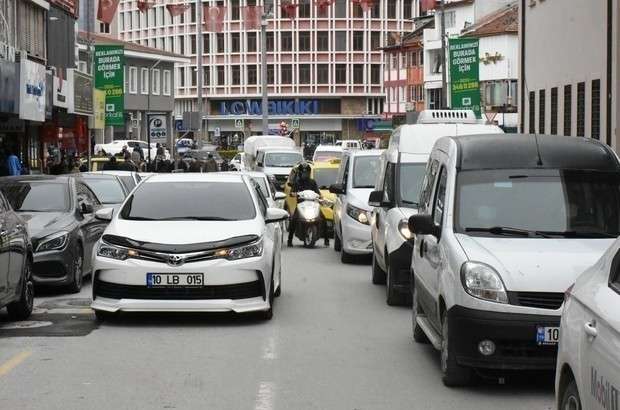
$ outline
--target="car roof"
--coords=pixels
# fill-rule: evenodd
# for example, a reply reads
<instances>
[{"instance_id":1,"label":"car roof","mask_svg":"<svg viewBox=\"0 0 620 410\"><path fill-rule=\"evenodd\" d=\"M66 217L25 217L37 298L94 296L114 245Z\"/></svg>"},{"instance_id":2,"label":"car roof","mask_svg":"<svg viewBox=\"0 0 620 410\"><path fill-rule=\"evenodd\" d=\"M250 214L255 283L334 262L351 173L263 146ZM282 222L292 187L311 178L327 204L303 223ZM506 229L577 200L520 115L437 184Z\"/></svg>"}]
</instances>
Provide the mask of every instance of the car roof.
<instances>
[{"instance_id":1,"label":"car roof","mask_svg":"<svg viewBox=\"0 0 620 410\"><path fill-rule=\"evenodd\" d=\"M146 184L166 182L221 182L226 183L243 182L243 175L238 172L209 172L207 173L181 173L159 174L153 176L143 181L142 184Z\"/></svg>"},{"instance_id":2,"label":"car roof","mask_svg":"<svg viewBox=\"0 0 620 410\"><path fill-rule=\"evenodd\" d=\"M343 147L342 146L330 145L318 145L315 150L315 152L318 151L343 151Z\"/></svg>"},{"instance_id":3,"label":"car roof","mask_svg":"<svg viewBox=\"0 0 620 410\"><path fill-rule=\"evenodd\" d=\"M105 174L101 173L94 171L96 172L85 172L75 175L82 178L91 179L117 179L117 175Z\"/></svg>"},{"instance_id":4,"label":"car roof","mask_svg":"<svg viewBox=\"0 0 620 410\"><path fill-rule=\"evenodd\" d=\"M103 170L99 171L91 171L91 173L96 174L106 175L125 176L133 176L136 172L132 171L120 170Z\"/></svg>"},{"instance_id":5,"label":"car roof","mask_svg":"<svg viewBox=\"0 0 620 410\"><path fill-rule=\"evenodd\" d=\"M400 152L412 154L430 154L436 142L443 137L463 135L498 134L504 135L503 131L498 126L490 124L468 123L426 123L422 124L408 124L400 126L397 133L394 133L390 139L388 150L396 150Z\"/></svg>"},{"instance_id":6,"label":"car roof","mask_svg":"<svg viewBox=\"0 0 620 410\"><path fill-rule=\"evenodd\" d=\"M385 150L377 149L371 149L369 150L347 150L345 154L351 157L372 156L380 156L384 151Z\"/></svg>"},{"instance_id":7,"label":"car roof","mask_svg":"<svg viewBox=\"0 0 620 410\"><path fill-rule=\"evenodd\" d=\"M453 137L448 137L455 142L457 147L457 167L461 170L486 169L529 169L533 168L548 169L570 169L608 171L620 172L620 164L617 158L610 148L598 141L588 138L572 137L552 135L516 134L504 134L502 135L473 135Z\"/></svg>"}]
</instances>

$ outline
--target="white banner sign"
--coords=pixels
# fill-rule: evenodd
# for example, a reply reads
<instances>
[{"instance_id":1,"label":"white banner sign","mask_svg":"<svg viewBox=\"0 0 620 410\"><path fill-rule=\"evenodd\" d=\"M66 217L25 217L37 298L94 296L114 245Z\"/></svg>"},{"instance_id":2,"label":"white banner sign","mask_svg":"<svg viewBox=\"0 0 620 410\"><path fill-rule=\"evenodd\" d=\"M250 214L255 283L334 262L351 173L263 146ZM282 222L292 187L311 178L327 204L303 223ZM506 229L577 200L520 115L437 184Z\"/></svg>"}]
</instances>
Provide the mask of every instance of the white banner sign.
<instances>
[{"instance_id":1,"label":"white banner sign","mask_svg":"<svg viewBox=\"0 0 620 410\"><path fill-rule=\"evenodd\" d=\"M20 87L19 96L20 100L19 109L19 119L43 122L45 121L46 101L46 73L45 66L23 58L20 63Z\"/></svg>"},{"instance_id":2,"label":"white banner sign","mask_svg":"<svg viewBox=\"0 0 620 410\"><path fill-rule=\"evenodd\" d=\"M73 86L68 81L55 76L53 78L53 87L54 85L53 94L53 105L59 107L65 108L69 108L69 103L72 97Z\"/></svg>"}]
</instances>

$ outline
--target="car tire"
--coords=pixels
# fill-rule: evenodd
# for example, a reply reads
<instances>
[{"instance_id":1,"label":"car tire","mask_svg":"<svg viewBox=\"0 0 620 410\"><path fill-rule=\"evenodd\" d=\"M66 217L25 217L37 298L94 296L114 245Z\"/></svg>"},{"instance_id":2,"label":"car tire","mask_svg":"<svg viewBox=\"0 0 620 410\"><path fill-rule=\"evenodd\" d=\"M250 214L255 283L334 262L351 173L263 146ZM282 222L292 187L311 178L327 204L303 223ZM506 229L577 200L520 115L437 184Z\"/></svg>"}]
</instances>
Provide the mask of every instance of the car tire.
<instances>
[{"instance_id":1,"label":"car tire","mask_svg":"<svg viewBox=\"0 0 620 410\"><path fill-rule=\"evenodd\" d=\"M341 263L346 264L350 264L356 261L356 256L348 253L343 249L345 248L341 248Z\"/></svg>"},{"instance_id":2,"label":"car tire","mask_svg":"<svg viewBox=\"0 0 620 410\"><path fill-rule=\"evenodd\" d=\"M275 291L274 293L274 297L279 297L281 296L282 288L282 271L281 262L280 264L279 283L278 287Z\"/></svg>"},{"instance_id":3,"label":"car tire","mask_svg":"<svg viewBox=\"0 0 620 410\"><path fill-rule=\"evenodd\" d=\"M342 242L336 230L334 228L334 251L339 252L342 250Z\"/></svg>"},{"instance_id":4,"label":"car tire","mask_svg":"<svg viewBox=\"0 0 620 410\"><path fill-rule=\"evenodd\" d=\"M83 282L83 263L84 259L82 246L78 243L76 254L77 254L73 261L72 270L72 280L69 286L69 293L79 293L81 290Z\"/></svg>"},{"instance_id":5,"label":"car tire","mask_svg":"<svg viewBox=\"0 0 620 410\"><path fill-rule=\"evenodd\" d=\"M275 298L274 286L273 275L272 276L270 289L269 296L269 306L268 310L261 312L260 313L260 318L263 320L267 321L272 319L273 317L274 300Z\"/></svg>"},{"instance_id":6,"label":"car tire","mask_svg":"<svg viewBox=\"0 0 620 410\"><path fill-rule=\"evenodd\" d=\"M562 396L561 400L561 404L559 408L563 410L582 410L581 402L577 386L575 380L571 378L570 383L566 387Z\"/></svg>"},{"instance_id":7,"label":"car tire","mask_svg":"<svg viewBox=\"0 0 620 410\"><path fill-rule=\"evenodd\" d=\"M391 258L388 254L388 262L386 278L386 303L390 306L411 306L411 296L409 292L405 293L399 291L395 289L394 277L396 276L395 265L391 260Z\"/></svg>"},{"instance_id":8,"label":"car tire","mask_svg":"<svg viewBox=\"0 0 620 410\"><path fill-rule=\"evenodd\" d=\"M32 263L28 257L24 270L25 270L23 278L22 287L20 294L20 299L7 305L7 309L8 315L11 320L24 320L30 317L33 310L34 302L34 286L32 278Z\"/></svg>"},{"instance_id":9,"label":"car tire","mask_svg":"<svg viewBox=\"0 0 620 410\"><path fill-rule=\"evenodd\" d=\"M454 347L449 341L450 340L448 319L447 312L442 313L442 326L441 359L442 380L445 386L452 387L466 386L471 384L473 376L472 369L460 366L456 361L456 355Z\"/></svg>"},{"instance_id":10,"label":"car tire","mask_svg":"<svg viewBox=\"0 0 620 410\"><path fill-rule=\"evenodd\" d=\"M376 252L373 252L372 257L372 283L376 285L381 285L386 283L386 274L385 272L379 265L376 258Z\"/></svg>"},{"instance_id":11,"label":"car tire","mask_svg":"<svg viewBox=\"0 0 620 410\"><path fill-rule=\"evenodd\" d=\"M417 291L414 285L412 285L412 327L413 339L416 343L423 344L429 344L430 342L427 336L417 322L417 314L423 313L418 301Z\"/></svg>"}]
</instances>

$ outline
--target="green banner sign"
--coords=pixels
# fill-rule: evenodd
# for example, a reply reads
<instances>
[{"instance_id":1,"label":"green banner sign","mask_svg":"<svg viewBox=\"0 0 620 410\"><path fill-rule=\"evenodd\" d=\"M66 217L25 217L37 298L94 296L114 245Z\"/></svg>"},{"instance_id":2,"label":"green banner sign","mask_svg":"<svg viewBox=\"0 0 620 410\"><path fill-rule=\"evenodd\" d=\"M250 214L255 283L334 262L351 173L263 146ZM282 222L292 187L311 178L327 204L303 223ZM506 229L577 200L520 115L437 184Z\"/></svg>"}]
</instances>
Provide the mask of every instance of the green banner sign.
<instances>
[{"instance_id":1,"label":"green banner sign","mask_svg":"<svg viewBox=\"0 0 620 410\"><path fill-rule=\"evenodd\" d=\"M95 88L105 91L106 96L105 101L105 124L109 126L112 125L124 125L124 47L113 45L95 45Z\"/></svg>"},{"instance_id":2,"label":"green banner sign","mask_svg":"<svg viewBox=\"0 0 620 410\"><path fill-rule=\"evenodd\" d=\"M479 39L460 38L458 39L449 39L449 61L451 88L451 108L456 109L466 109L473 110L478 118L481 118L480 99L479 68Z\"/></svg>"}]
</instances>

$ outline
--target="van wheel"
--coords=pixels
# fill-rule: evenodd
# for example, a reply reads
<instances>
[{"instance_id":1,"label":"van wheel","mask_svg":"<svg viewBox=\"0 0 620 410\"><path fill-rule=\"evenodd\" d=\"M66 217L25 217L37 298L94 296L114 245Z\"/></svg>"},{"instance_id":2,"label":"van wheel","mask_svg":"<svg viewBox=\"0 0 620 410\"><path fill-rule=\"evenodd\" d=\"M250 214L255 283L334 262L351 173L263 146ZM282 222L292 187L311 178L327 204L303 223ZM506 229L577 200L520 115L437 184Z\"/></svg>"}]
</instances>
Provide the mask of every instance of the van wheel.
<instances>
[{"instance_id":1,"label":"van wheel","mask_svg":"<svg viewBox=\"0 0 620 410\"><path fill-rule=\"evenodd\" d=\"M372 283L378 285L385 284L386 282L386 274L383 270L378 264L376 257L376 252L373 252L372 257Z\"/></svg>"},{"instance_id":2,"label":"van wheel","mask_svg":"<svg viewBox=\"0 0 620 410\"><path fill-rule=\"evenodd\" d=\"M107 320L109 320L113 319L117 317L117 313L99 310L95 310L94 312L97 322L101 323Z\"/></svg>"},{"instance_id":3,"label":"van wheel","mask_svg":"<svg viewBox=\"0 0 620 410\"><path fill-rule=\"evenodd\" d=\"M572 379L566 388L562 397L561 401L560 410L581 410L582 407L579 394L576 383L574 379Z\"/></svg>"},{"instance_id":4,"label":"van wheel","mask_svg":"<svg viewBox=\"0 0 620 410\"><path fill-rule=\"evenodd\" d=\"M394 281L397 274L396 271L395 264L392 262L390 257L388 255L388 261L386 281L386 301L388 305L393 306L406 306L411 305L411 296L409 292L405 293L400 292L395 289L395 285Z\"/></svg>"},{"instance_id":5,"label":"van wheel","mask_svg":"<svg viewBox=\"0 0 620 410\"><path fill-rule=\"evenodd\" d=\"M419 305L417 292L414 285L412 285L413 289L412 291L413 295L412 300L412 326L413 338L416 343L425 344L431 343L421 327L417 323L417 315L423 312L422 311Z\"/></svg>"},{"instance_id":6,"label":"van wheel","mask_svg":"<svg viewBox=\"0 0 620 410\"><path fill-rule=\"evenodd\" d=\"M454 347L452 343L450 343L448 317L446 311L442 315L442 331L441 354L441 360L442 380L445 386L452 387L466 386L470 384L472 380L472 369L460 366L456 361L456 355Z\"/></svg>"},{"instance_id":7,"label":"van wheel","mask_svg":"<svg viewBox=\"0 0 620 410\"><path fill-rule=\"evenodd\" d=\"M25 320L30 316L33 310L34 300L34 287L32 279L32 263L28 257L25 262L24 275L20 295L20 299L7 305L7 310L10 320Z\"/></svg>"},{"instance_id":8,"label":"van wheel","mask_svg":"<svg viewBox=\"0 0 620 410\"><path fill-rule=\"evenodd\" d=\"M342 243L340 238L336 230L334 228L334 251L339 252L341 251L342 247Z\"/></svg>"}]
</instances>

